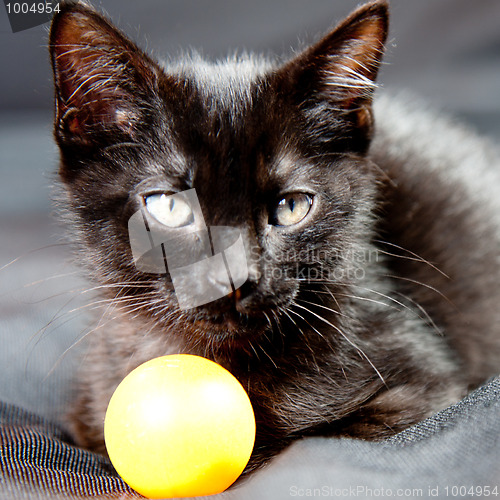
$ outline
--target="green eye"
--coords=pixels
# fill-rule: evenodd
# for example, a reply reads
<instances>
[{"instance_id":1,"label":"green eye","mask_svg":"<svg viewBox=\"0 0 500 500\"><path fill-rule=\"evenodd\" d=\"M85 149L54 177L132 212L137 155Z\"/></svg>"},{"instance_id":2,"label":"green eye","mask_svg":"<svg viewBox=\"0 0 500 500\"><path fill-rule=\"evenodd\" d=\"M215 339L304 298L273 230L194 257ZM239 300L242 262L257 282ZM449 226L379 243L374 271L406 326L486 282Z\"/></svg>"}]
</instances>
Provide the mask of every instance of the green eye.
<instances>
[{"instance_id":1,"label":"green eye","mask_svg":"<svg viewBox=\"0 0 500 500\"><path fill-rule=\"evenodd\" d=\"M145 197L146 208L148 211L157 221L166 226L174 228L182 227L191 224L194 220L193 211L187 202L181 197L177 195L155 194Z\"/></svg>"},{"instance_id":2,"label":"green eye","mask_svg":"<svg viewBox=\"0 0 500 500\"><path fill-rule=\"evenodd\" d=\"M283 197L278 203L275 208L272 223L279 226L290 226L296 224L304 219L309 212L312 205L312 197L304 193L292 193Z\"/></svg>"}]
</instances>

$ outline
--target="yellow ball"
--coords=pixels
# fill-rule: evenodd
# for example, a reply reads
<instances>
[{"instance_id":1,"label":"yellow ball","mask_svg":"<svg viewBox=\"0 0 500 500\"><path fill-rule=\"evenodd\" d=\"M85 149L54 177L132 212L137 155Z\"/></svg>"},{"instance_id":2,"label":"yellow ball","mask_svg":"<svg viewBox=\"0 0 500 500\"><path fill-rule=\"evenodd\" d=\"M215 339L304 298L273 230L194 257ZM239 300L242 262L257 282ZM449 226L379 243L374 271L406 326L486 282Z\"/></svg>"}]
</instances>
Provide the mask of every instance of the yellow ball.
<instances>
[{"instance_id":1,"label":"yellow ball","mask_svg":"<svg viewBox=\"0 0 500 500\"><path fill-rule=\"evenodd\" d=\"M236 378L218 364L198 356L180 354L160 357L145 363L134 370L122 381L111 398L105 418L104 431L106 446L110 459L120 476L134 489L148 498L171 498L209 495L223 492L239 477L249 460L255 442L255 418L248 395Z\"/></svg>"}]
</instances>

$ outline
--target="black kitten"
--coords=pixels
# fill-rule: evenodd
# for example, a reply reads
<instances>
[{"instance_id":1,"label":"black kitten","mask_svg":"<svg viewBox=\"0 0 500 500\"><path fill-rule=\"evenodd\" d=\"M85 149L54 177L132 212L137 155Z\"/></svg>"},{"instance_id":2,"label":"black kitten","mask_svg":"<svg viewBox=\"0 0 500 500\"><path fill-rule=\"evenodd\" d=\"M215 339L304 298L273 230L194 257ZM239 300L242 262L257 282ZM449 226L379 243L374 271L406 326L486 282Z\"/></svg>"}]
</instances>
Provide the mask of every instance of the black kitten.
<instances>
[{"instance_id":1,"label":"black kitten","mask_svg":"<svg viewBox=\"0 0 500 500\"><path fill-rule=\"evenodd\" d=\"M55 136L61 152L62 203L89 275L100 288L106 309L93 335L94 345L86 360L73 417L77 442L103 452L103 415L112 392L126 374L146 360L168 353L195 353L215 360L230 370L247 389L255 409L258 433L251 469L300 436L317 433L379 439L393 434L457 400L471 387L500 371L500 262L498 189L500 176L490 165L498 161L488 147L467 131L417 109L380 99L372 112L372 99L388 26L387 3L380 1L361 7L322 40L283 64L252 56L211 63L195 57L162 68L90 7L66 4L53 20L50 43L56 90ZM176 293L175 270L164 246L171 240L174 257L192 263L218 252L213 226L236 228L244 249L238 272L245 283L210 281L215 296L203 303L207 291L189 276L179 278L196 288L196 298ZM134 253L130 220L139 213L147 234L160 233L168 269L140 264ZM201 284L206 275L195 276Z\"/></svg>"}]
</instances>

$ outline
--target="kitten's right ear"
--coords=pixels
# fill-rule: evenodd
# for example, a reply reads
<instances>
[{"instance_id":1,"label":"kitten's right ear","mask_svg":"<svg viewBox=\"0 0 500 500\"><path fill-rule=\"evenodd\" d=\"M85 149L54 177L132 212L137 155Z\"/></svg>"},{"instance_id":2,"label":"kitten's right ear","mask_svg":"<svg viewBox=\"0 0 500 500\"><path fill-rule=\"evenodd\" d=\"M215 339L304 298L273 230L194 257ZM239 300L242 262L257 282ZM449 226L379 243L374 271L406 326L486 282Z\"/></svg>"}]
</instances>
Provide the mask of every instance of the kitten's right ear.
<instances>
[{"instance_id":1,"label":"kitten's right ear","mask_svg":"<svg viewBox=\"0 0 500 500\"><path fill-rule=\"evenodd\" d=\"M152 104L152 89L156 88L161 70L135 45L92 8L81 3L63 3L59 12L53 19L50 35L50 50L55 83L56 103L55 129L56 137L60 143L88 146L105 141L111 134L115 136L134 136L135 127L144 119L144 113Z\"/></svg>"},{"instance_id":2,"label":"kitten's right ear","mask_svg":"<svg viewBox=\"0 0 500 500\"><path fill-rule=\"evenodd\" d=\"M296 56L279 70L276 75L282 95L291 96L307 116L309 133L325 141L338 140L335 129L331 132L332 124L341 121L343 125L343 136L349 144L345 146L357 151L366 149L372 132L372 114L371 107L377 74L380 66L388 31L388 4L386 0L377 0L360 7L321 40Z\"/></svg>"}]
</instances>

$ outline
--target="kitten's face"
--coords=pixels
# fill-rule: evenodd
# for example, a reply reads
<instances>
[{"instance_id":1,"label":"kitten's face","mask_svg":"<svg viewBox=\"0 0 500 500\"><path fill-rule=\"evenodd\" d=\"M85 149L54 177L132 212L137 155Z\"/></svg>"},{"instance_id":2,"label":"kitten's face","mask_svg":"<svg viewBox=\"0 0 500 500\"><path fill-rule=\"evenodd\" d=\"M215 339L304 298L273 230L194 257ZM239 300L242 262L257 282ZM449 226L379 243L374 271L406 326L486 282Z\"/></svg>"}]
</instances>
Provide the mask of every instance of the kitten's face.
<instances>
[{"instance_id":1,"label":"kitten's face","mask_svg":"<svg viewBox=\"0 0 500 500\"><path fill-rule=\"evenodd\" d=\"M251 58L210 64L194 58L163 70L97 14L81 6L66 7L55 19L50 38L56 86L56 138L61 149L61 176L66 188L68 210L84 251L82 255L94 278L115 296L127 296L130 312L163 329L177 329L191 342L244 343L269 331L291 303L327 280L333 284L354 279L349 272L352 247L369 234L373 178L369 164L363 160L372 130L370 100L387 29L386 4L377 3L360 10L317 44L282 66ZM195 223L194 207L175 194L194 189L206 227L227 226L239 229L244 245L249 278L234 292L201 306L180 310L170 274L139 271L132 255L128 226L130 218L141 210L148 224L179 240L179 253L189 254L194 240L189 237Z\"/></svg>"}]
</instances>

